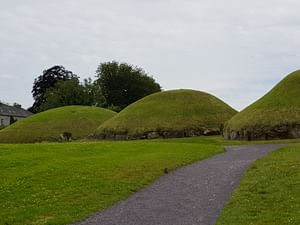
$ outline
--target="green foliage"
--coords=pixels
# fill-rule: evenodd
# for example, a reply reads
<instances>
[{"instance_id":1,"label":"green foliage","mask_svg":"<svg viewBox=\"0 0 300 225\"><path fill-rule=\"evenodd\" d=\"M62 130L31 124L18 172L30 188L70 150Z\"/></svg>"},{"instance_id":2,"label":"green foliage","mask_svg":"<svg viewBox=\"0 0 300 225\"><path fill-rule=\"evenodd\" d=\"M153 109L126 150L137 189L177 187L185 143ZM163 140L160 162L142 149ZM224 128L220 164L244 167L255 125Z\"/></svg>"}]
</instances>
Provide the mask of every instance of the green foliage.
<instances>
[{"instance_id":1,"label":"green foliage","mask_svg":"<svg viewBox=\"0 0 300 225\"><path fill-rule=\"evenodd\" d=\"M89 101L89 105L101 107L103 107L108 104L106 104L105 99L102 93L100 86L93 82L91 78L87 78L89 79L84 79L84 83L83 85L85 93L87 100L88 103Z\"/></svg>"},{"instance_id":2,"label":"green foliage","mask_svg":"<svg viewBox=\"0 0 300 225\"><path fill-rule=\"evenodd\" d=\"M234 116L226 125L224 129L226 132L246 130L253 130L258 128L266 132L277 125L295 124L300 122L300 71L295 71L289 75L280 82L269 92L264 96L254 103L249 106L239 113Z\"/></svg>"},{"instance_id":3,"label":"green foliage","mask_svg":"<svg viewBox=\"0 0 300 225\"><path fill-rule=\"evenodd\" d=\"M300 145L296 145L281 149L270 154L264 158L259 160L253 164L242 180L240 187L236 190L227 206L225 208L216 225L247 225L260 224L264 225L287 224L296 225L300 224L300 197L299 193L300 179Z\"/></svg>"},{"instance_id":4,"label":"green foliage","mask_svg":"<svg viewBox=\"0 0 300 225\"><path fill-rule=\"evenodd\" d=\"M150 95L132 104L112 118L101 125L96 132L97 134L110 133L135 135L153 131L179 131L203 129L213 129L218 130L220 129L220 125L232 117L236 112L235 110L219 99L209 94L203 92L190 90L176 90L172 91L166 91Z\"/></svg>"},{"instance_id":5,"label":"green foliage","mask_svg":"<svg viewBox=\"0 0 300 225\"><path fill-rule=\"evenodd\" d=\"M43 74L38 77L34 80L34 83L32 91L34 102L33 106L29 109L30 111L35 113L37 112L41 112L40 106L45 102L45 94L48 89L54 87L57 82L63 80L61 81L72 80L77 80L78 82L78 76L67 70L62 66L55 66L43 71Z\"/></svg>"},{"instance_id":6,"label":"green foliage","mask_svg":"<svg viewBox=\"0 0 300 225\"><path fill-rule=\"evenodd\" d=\"M81 85L78 80L69 80L67 81L58 81L55 85L54 87L47 89L46 93L45 94L45 101L40 107L41 111L44 111L49 109L54 108L71 105L83 105L90 106L93 104L94 100L93 96L91 96L95 93L90 93L90 86L84 87L86 86Z\"/></svg>"},{"instance_id":7,"label":"green foliage","mask_svg":"<svg viewBox=\"0 0 300 225\"><path fill-rule=\"evenodd\" d=\"M44 112L33 115L17 122L12 125L5 128L0 131L0 143L29 143L47 141L58 141L60 136L64 132L68 132L72 133L74 139L84 138L94 131L101 123L115 115L115 112L105 109L97 107L79 106L67 106L49 110Z\"/></svg>"},{"instance_id":8,"label":"green foliage","mask_svg":"<svg viewBox=\"0 0 300 225\"><path fill-rule=\"evenodd\" d=\"M45 102L40 106L41 112L49 109L54 108L71 105L77 105L96 106L100 107L105 105L105 100L98 85L97 85L89 78L85 79L83 84L80 84L79 81L74 79L65 81L58 81L54 87L47 89L45 96ZM112 111L117 111L116 109Z\"/></svg>"},{"instance_id":9,"label":"green foliage","mask_svg":"<svg viewBox=\"0 0 300 225\"><path fill-rule=\"evenodd\" d=\"M160 85L151 77L149 77L145 71L140 68L130 65L126 63L120 63L113 61L114 62L101 63L97 69L96 74L97 79L95 82L100 88L105 99L106 107L112 106L119 107L122 109L128 105L150 94L161 91Z\"/></svg>"},{"instance_id":10,"label":"green foliage","mask_svg":"<svg viewBox=\"0 0 300 225\"><path fill-rule=\"evenodd\" d=\"M178 167L206 158L223 151L221 146L206 144L160 142L135 141L131 142L113 142L79 143L42 144L12 145L0 145L0 197L1 201L0 224L12 224L16 225L31 224L53 224L57 225L68 224L82 219L95 212L105 208L135 192L164 174L165 167L169 172Z\"/></svg>"}]
</instances>

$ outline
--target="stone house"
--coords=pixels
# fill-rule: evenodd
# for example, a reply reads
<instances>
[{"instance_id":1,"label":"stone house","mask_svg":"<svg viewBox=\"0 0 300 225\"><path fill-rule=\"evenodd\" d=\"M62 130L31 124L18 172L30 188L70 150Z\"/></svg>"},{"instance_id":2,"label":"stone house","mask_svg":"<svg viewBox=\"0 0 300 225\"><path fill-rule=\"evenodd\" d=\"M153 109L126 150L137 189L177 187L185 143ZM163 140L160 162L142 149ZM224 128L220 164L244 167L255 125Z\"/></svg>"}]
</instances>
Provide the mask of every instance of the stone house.
<instances>
[{"instance_id":1,"label":"stone house","mask_svg":"<svg viewBox=\"0 0 300 225\"><path fill-rule=\"evenodd\" d=\"M1 103L0 104L0 127L4 127L9 125L15 121L22 119L28 116L32 115L32 113L22 108L21 105L15 104L13 105L15 106L11 106Z\"/></svg>"}]
</instances>

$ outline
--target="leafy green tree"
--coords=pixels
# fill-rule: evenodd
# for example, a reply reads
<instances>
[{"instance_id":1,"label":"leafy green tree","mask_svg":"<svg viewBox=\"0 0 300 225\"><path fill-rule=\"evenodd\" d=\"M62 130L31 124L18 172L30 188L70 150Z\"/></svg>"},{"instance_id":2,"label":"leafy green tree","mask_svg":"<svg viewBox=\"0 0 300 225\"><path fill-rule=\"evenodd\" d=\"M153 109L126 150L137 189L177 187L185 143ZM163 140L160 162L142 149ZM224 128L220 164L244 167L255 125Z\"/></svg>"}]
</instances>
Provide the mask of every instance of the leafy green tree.
<instances>
[{"instance_id":1,"label":"leafy green tree","mask_svg":"<svg viewBox=\"0 0 300 225\"><path fill-rule=\"evenodd\" d=\"M65 106L70 105L91 105L90 98L85 90L84 86L81 85L78 80L69 80L67 81L58 81L55 85L54 87L48 88L44 96L45 101L40 107L41 111L47 110L53 108Z\"/></svg>"},{"instance_id":2,"label":"leafy green tree","mask_svg":"<svg viewBox=\"0 0 300 225\"><path fill-rule=\"evenodd\" d=\"M84 79L83 88L84 86L85 93L88 99L89 104L93 106L95 106L102 107L106 105L104 96L103 96L99 85L98 85L94 82L93 82L91 78L87 78L89 79Z\"/></svg>"},{"instance_id":3,"label":"leafy green tree","mask_svg":"<svg viewBox=\"0 0 300 225\"><path fill-rule=\"evenodd\" d=\"M126 63L119 63L115 61L110 62L102 63L98 66L96 72L96 78L95 82L100 88L103 95L105 99L105 106L119 111L124 108L128 105L150 94L161 91L160 85L142 69L138 67L135 67Z\"/></svg>"},{"instance_id":4,"label":"leafy green tree","mask_svg":"<svg viewBox=\"0 0 300 225\"><path fill-rule=\"evenodd\" d=\"M32 93L34 100L33 106L28 109L30 111L35 113L38 112L42 111L41 106L41 105L45 103L45 94L48 89L54 87L57 82L59 81L74 80L78 81L79 77L71 72L71 71L66 70L63 66L59 66L57 65L43 71L43 74L38 77L34 80L34 84L33 86Z\"/></svg>"}]
</instances>

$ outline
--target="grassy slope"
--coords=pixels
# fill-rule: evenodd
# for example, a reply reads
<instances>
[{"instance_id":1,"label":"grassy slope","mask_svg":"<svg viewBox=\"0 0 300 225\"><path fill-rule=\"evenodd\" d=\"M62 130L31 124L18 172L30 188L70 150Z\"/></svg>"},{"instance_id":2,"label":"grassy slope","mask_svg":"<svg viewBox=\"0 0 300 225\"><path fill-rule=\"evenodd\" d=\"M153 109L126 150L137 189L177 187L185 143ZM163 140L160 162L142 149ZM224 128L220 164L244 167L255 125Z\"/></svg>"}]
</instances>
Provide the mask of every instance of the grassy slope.
<instances>
[{"instance_id":1,"label":"grassy slope","mask_svg":"<svg viewBox=\"0 0 300 225\"><path fill-rule=\"evenodd\" d=\"M117 133L140 134L149 131L168 130L172 131L189 129L210 128L219 129L221 124L226 121L234 115L236 111L226 104L214 96L199 91L187 90L176 90L174 91L167 91L153 94L138 101L129 106L113 118L105 122L98 128L97 133Z\"/></svg>"},{"instance_id":2,"label":"grassy slope","mask_svg":"<svg viewBox=\"0 0 300 225\"><path fill-rule=\"evenodd\" d=\"M33 115L25 119L19 121L0 131L0 143L28 143L57 140L62 132L71 132L74 138L82 138L93 132L101 123L115 115L115 113L109 110L96 107L80 106L68 106L49 110L38 114Z\"/></svg>"},{"instance_id":3,"label":"grassy slope","mask_svg":"<svg viewBox=\"0 0 300 225\"><path fill-rule=\"evenodd\" d=\"M275 225L291 224L296 225L300 224L300 145L295 145L281 149L270 154L264 158L255 162L254 164L243 179L240 187L235 192L232 198L219 219L217 225Z\"/></svg>"},{"instance_id":4,"label":"grassy slope","mask_svg":"<svg viewBox=\"0 0 300 225\"><path fill-rule=\"evenodd\" d=\"M141 188L163 174L164 168L174 169L189 163L206 158L224 150L220 144L213 144L208 141L199 141L184 139L182 144L180 140L165 142L161 141L103 142L81 143L4 145L0 145L0 197L1 201L0 224L66 224L85 217L96 211L107 207Z\"/></svg>"},{"instance_id":5,"label":"grassy slope","mask_svg":"<svg viewBox=\"0 0 300 225\"><path fill-rule=\"evenodd\" d=\"M251 128L257 126L262 127L266 129L269 127L280 124L291 124L296 122L300 123L300 70L292 73L285 78L273 88L273 89L260 99L230 119L226 126L226 129L233 130L239 130L247 128Z\"/></svg>"}]
</instances>

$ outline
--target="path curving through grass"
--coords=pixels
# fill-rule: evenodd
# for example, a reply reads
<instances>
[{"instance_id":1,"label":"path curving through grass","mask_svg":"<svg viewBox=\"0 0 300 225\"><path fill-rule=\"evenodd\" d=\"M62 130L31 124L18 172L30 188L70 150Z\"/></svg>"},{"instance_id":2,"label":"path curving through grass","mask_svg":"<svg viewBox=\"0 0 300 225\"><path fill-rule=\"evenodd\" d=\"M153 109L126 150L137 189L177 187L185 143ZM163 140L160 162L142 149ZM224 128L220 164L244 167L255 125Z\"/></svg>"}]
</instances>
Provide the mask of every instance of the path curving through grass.
<instances>
[{"instance_id":1,"label":"path curving through grass","mask_svg":"<svg viewBox=\"0 0 300 225\"><path fill-rule=\"evenodd\" d=\"M235 189L239 185L241 177L253 161L282 146L274 143L269 145L256 145L238 146L226 147L227 152L213 157L206 160L195 163L179 169L167 175L162 177L150 186L137 193L128 199L119 203L108 209L98 213L91 217L77 224L78 225L136 225L140 224L147 225L190 225L194 224L209 225L215 224L216 220Z\"/></svg>"}]
</instances>

